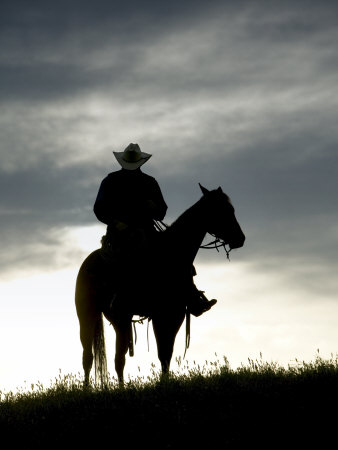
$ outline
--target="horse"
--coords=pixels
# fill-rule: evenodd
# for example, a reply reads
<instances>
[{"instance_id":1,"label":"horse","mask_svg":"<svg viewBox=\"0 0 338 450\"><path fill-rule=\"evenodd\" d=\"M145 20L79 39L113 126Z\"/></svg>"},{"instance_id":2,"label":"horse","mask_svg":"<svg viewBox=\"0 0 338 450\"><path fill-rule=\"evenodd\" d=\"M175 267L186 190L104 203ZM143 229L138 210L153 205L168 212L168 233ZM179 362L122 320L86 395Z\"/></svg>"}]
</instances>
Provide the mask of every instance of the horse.
<instances>
[{"instance_id":1,"label":"horse","mask_svg":"<svg viewBox=\"0 0 338 450\"><path fill-rule=\"evenodd\" d=\"M80 327L80 338L83 349L82 362L84 373L84 384L88 386L90 382L90 373L94 359L95 367L95 379L100 378L102 384L108 379L103 322L103 316L112 324L116 333L115 368L119 382L123 384L123 374L128 348L132 357L132 320L134 315L145 316L151 319L157 346L157 352L163 376L169 374L170 364L174 348L175 339L187 313L187 299L190 294L193 263L207 233L215 236L215 242L221 243L227 252L239 248L244 245L245 237L236 218L234 208L229 197L223 192L221 187L211 191L200 185L203 196L182 214L166 229L156 233L156 239L146 252L136 252L133 258L119 270L102 256L101 248L93 251L83 262L77 275L75 293L76 310ZM114 295L114 286L121 277L125 281L119 282L120 291L118 296Z\"/></svg>"}]
</instances>

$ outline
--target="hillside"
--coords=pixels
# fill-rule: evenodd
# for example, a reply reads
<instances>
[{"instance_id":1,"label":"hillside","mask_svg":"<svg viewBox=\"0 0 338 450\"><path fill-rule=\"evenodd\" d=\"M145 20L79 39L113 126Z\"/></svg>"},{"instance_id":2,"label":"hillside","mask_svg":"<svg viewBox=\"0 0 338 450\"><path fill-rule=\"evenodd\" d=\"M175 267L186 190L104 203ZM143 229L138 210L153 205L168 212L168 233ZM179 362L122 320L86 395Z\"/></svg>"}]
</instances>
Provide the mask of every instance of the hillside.
<instances>
[{"instance_id":1,"label":"hillside","mask_svg":"<svg viewBox=\"0 0 338 450\"><path fill-rule=\"evenodd\" d=\"M129 448L145 447L163 449L168 448L205 447L231 448L257 444L262 448L275 448L279 446L290 448L303 448L310 444L316 444L322 448L336 441L336 406L338 398L338 369L337 360L324 361L318 357L315 362L285 369L273 364L252 361L248 366L233 371L226 365L212 365L206 370L194 369L187 375L176 375L161 381L159 377L143 382L137 381L129 383L123 388L113 385L103 388L83 389L78 381L69 376L47 389L36 385L31 393L7 394L0 403L0 425L2 440L9 439L12 445L24 444L27 448L75 443L85 447L91 445L96 446L109 444L113 448L120 443Z\"/></svg>"}]
</instances>

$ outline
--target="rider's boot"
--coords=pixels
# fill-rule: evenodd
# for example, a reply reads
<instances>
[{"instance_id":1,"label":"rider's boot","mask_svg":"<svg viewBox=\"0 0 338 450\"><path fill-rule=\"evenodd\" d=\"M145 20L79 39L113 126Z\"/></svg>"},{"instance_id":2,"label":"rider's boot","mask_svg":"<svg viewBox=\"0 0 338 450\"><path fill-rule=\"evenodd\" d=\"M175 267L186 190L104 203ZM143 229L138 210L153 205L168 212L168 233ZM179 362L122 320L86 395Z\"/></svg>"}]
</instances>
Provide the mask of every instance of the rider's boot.
<instances>
[{"instance_id":1,"label":"rider's boot","mask_svg":"<svg viewBox=\"0 0 338 450\"><path fill-rule=\"evenodd\" d=\"M208 300L206 296L204 295L204 291L200 291L196 289L192 294L191 298L187 306L188 311L192 314L197 317L209 310L217 303L217 300L215 299Z\"/></svg>"}]
</instances>

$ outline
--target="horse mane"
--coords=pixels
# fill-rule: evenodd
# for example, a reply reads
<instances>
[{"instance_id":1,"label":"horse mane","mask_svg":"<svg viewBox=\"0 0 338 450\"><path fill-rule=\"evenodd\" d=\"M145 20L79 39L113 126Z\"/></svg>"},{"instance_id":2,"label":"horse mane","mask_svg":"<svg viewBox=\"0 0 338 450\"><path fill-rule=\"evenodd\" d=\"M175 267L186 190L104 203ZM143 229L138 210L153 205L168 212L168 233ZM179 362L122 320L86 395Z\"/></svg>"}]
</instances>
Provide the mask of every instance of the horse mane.
<instances>
[{"instance_id":1,"label":"horse mane","mask_svg":"<svg viewBox=\"0 0 338 450\"><path fill-rule=\"evenodd\" d=\"M219 188L210 191L202 196L199 200L186 210L168 227L166 231L174 231L183 225L186 227L191 227L195 220L196 216L196 212L200 207L203 202L207 202L208 200L212 200L221 195L223 196L223 199L232 205L230 197Z\"/></svg>"},{"instance_id":2,"label":"horse mane","mask_svg":"<svg viewBox=\"0 0 338 450\"><path fill-rule=\"evenodd\" d=\"M167 233L175 232L175 231L183 226L190 229L195 221L196 215L196 211L200 206L203 200L204 200L204 196L202 196L199 200L186 210L178 216L178 217L166 230Z\"/></svg>"}]
</instances>

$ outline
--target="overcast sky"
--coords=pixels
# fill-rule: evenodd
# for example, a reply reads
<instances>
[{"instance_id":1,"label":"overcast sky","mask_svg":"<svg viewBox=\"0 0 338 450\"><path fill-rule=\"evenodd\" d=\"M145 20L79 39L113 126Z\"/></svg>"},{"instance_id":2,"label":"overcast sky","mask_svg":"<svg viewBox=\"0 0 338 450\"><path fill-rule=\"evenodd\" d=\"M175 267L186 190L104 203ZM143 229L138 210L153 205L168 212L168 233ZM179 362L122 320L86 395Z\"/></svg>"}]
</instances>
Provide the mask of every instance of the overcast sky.
<instances>
[{"instance_id":1,"label":"overcast sky","mask_svg":"<svg viewBox=\"0 0 338 450\"><path fill-rule=\"evenodd\" d=\"M0 178L1 254L0 265L3 285L23 278L80 266L85 253L74 238L77 230L98 225L92 209L100 182L110 172L119 168L111 151L121 151L131 142L137 142L143 151L154 154L143 170L157 178L169 207L166 219L167 224L200 198L199 181L210 189L220 186L231 197L240 223L247 237L246 245L233 255L230 267L215 253L198 255L201 271L209 264L222 265L225 275L237 264L250 280L251 289L238 285L235 297L250 296L251 308L259 299L261 286L270 289L271 298L278 291L283 298L298 295L299 305L306 311L310 303L325 302L327 318L323 312L322 325L337 312L338 227L337 194L338 155L337 151L338 3L331 1L169 1L32 1L2 0L0 7L0 119L1 147ZM8 310L11 298L1 298L1 307Z\"/></svg>"}]
</instances>

